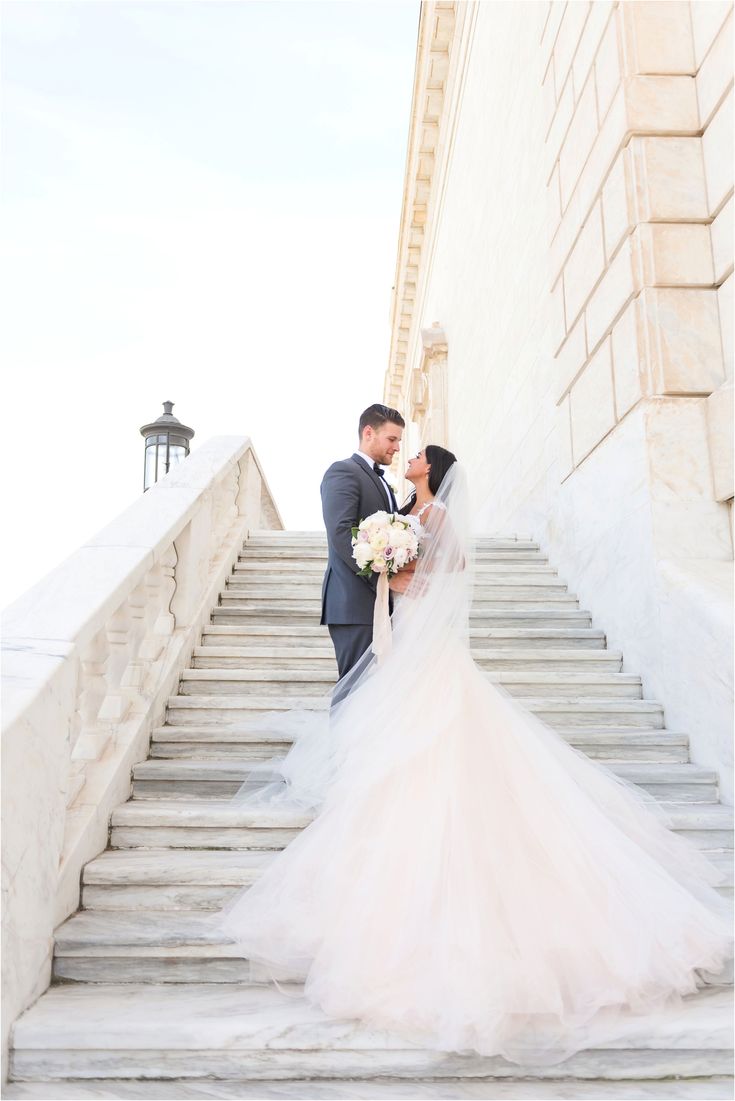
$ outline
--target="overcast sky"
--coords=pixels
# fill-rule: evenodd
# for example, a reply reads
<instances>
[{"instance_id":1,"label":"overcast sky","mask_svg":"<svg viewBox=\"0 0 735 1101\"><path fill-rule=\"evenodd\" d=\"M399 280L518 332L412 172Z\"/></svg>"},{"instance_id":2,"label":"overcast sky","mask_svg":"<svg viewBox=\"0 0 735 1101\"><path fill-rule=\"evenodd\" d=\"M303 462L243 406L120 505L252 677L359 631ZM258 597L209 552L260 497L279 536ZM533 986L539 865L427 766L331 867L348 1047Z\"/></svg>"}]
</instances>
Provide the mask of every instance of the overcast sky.
<instances>
[{"instance_id":1,"label":"overcast sky","mask_svg":"<svg viewBox=\"0 0 735 1101\"><path fill-rule=\"evenodd\" d=\"M2 133L3 359L6 382L0 436L5 502L0 607L14 600L142 493L143 440L137 429L160 414L163 400L175 401L174 414L196 430L191 451L216 434L250 434L288 527L315 527L320 521L318 486L326 464L354 450L357 415L365 405L381 400L388 353L390 295L395 265L419 11L418 2L218 0L6 0L2 5Z\"/></svg>"}]
</instances>

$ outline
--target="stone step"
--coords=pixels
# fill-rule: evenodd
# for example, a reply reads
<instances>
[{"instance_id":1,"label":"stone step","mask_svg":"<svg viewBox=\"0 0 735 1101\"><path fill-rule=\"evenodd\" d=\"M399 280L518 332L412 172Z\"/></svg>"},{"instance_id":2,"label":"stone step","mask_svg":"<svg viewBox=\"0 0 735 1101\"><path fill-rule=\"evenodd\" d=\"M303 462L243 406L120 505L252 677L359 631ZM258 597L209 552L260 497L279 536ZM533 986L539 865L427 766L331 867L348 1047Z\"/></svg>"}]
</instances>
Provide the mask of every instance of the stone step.
<instances>
[{"instance_id":1,"label":"stone step","mask_svg":"<svg viewBox=\"0 0 735 1101\"><path fill-rule=\"evenodd\" d=\"M85 865L82 877L82 913L94 910L213 910L221 907L233 891L253 882L273 856L273 851L241 850L108 850ZM81 914L76 914L59 926L62 931ZM62 948L69 947L57 939Z\"/></svg>"},{"instance_id":2,"label":"stone step","mask_svg":"<svg viewBox=\"0 0 735 1101\"><path fill-rule=\"evenodd\" d=\"M591 624L591 616L588 611L558 604L553 607L534 606L530 608L511 603L507 608L471 608L470 613L470 626L482 628L515 627L527 626L532 628L561 627L588 628ZM253 607L241 608L216 605L212 608L211 617L213 624L256 624L260 626L288 626L292 628L304 626L318 626L319 608L299 611L293 606L285 605L278 607L257 608Z\"/></svg>"},{"instance_id":3,"label":"stone step","mask_svg":"<svg viewBox=\"0 0 735 1101\"><path fill-rule=\"evenodd\" d=\"M286 530L278 529L270 530L264 529L252 531L246 539L244 545L250 546L265 545L278 545L312 543L327 543L326 530L322 528L317 530L296 530L292 529Z\"/></svg>"},{"instance_id":4,"label":"stone step","mask_svg":"<svg viewBox=\"0 0 735 1101\"><path fill-rule=\"evenodd\" d=\"M303 578L307 583L317 578L321 581L325 569L321 560L310 558L287 565L277 559L239 558L234 565L230 579L252 582L254 578L263 577L270 584L274 578L298 581ZM474 573L478 579L493 578L500 575L514 576L519 573L535 577L557 577L557 569L549 564L546 559L526 558L518 558L512 554L504 557L484 560L474 564Z\"/></svg>"},{"instance_id":5,"label":"stone step","mask_svg":"<svg viewBox=\"0 0 735 1101\"><path fill-rule=\"evenodd\" d=\"M243 887L248 887L253 880L247 879L239 884L211 884L211 899L218 897L223 900L208 910L173 908L115 910L89 909L75 914L57 929L53 965L53 976L58 981L107 983L120 982L156 983L161 982L221 982L254 984L268 982L269 974L266 969L236 953L230 938L217 929L218 910ZM715 986L729 986L732 982L732 967L726 966L717 972L700 972L700 982ZM281 968L275 973L280 982L298 982L297 972ZM175 891L177 886L163 884L159 890Z\"/></svg>"},{"instance_id":6,"label":"stone step","mask_svg":"<svg viewBox=\"0 0 735 1101\"><path fill-rule=\"evenodd\" d=\"M291 1079L286 1083L276 1079L253 1080L238 1078L213 1083L211 1079L185 1078L130 1080L73 1077L53 1082L54 1101L97 1101L102 1097L140 1101L169 1101L176 1099L239 1099L243 1101L283 1101L287 1099L309 1099L313 1101L345 1101L349 1098L371 1101L483 1101L491 1096L496 1101L528 1101L531 1094L536 1101L559 1101L574 1098L587 1101L639 1101L644 1097L649 1101L733 1101L733 1080L731 1076L709 1075L703 1078L679 1078L675 1081L632 1078L622 1082L586 1076L583 1082L569 1078L489 1080L485 1078L443 1079L415 1076L401 1080L388 1076L370 1080L363 1078ZM49 1101L49 1084L37 1079L7 1084L3 1096L10 1101Z\"/></svg>"},{"instance_id":7,"label":"stone step","mask_svg":"<svg viewBox=\"0 0 735 1101\"><path fill-rule=\"evenodd\" d=\"M326 547L306 545L302 547L274 546L252 547L246 544L238 554L237 563L245 562L278 564L287 569L295 568L304 563L319 563L322 570L326 569L327 557ZM548 557L535 549L482 549L474 552L473 559L474 568L487 564L500 563L527 563L548 564Z\"/></svg>"},{"instance_id":8,"label":"stone step","mask_svg":"<svg viewBox=\"0 0 735 1101\"><path fill-rule=\"evenodd\" d=\"M321 589L315 585L310 592L298 592L295 587L252 587L247 593L239 592L240 587L233 586L218 593L220 606L231 608L237 607L261 609L265 611L289 607L299 612L312 611L319 616L321 607ZM488 607L504 607L509 604L523 608L552 607L578 604L577 597L565 591L565 586L554 588L550 586L497 586L474 588L472 606L476 609Z\"/></svg>"},{"instance_id":9,"label":"stone step","mask_svg":"<svg viewBox=\"0 0 735 1101\"><path fill-rule=\"evenodd\" d=\"M272 851L238 850L179 850L166 848L152 851L135 851L107 849L85 864L82 873L82 885L85 890L93 886L167 885L191 885L240 886L253 883L273 858ZM718 854L711 859L726 868L728 854ZM73 915L62 923L62 927L75 917Z\"/></svg>"},{"instance_id":10,"label":"stone step","mask_svg":"<svg viewBox=\"0 0 735 1101\"><path fill-rule=\"evenodd\" d=\"M110 844L112 848L132 848L279 849L285 847L314 817L307 812L282 811L276 808L251 810L223 801L130 800L114 810L111 816Z\"/></svg>"},{"instance_id":11,"label":"stone step","mask_svg":"<svg viewBox=\"0 0 735 1101\"><path fill-rule=\"evenodd\" d=\"M182 759L172 760L150 759L133 766L133 798L195 799L232 798L246 779L253 761L240 761L226 758L222 760ZM610 764L610 771L631 781L659 799L668 802L716 802L718 795L718 777L714 770L688 763L665 765L665 764L627 763Z\"/></svg>"},{"instance_id":12,"label":"stone step","mask_svg":"<svg viewBox=\"0 0 735 1101\"><path fill-rule=\"evenodd\" d=\"M299 695L319 697L329 692L338 679L336 669L267 669L223 668L195 668L182 671L178 688L179 695L238 696L252 692L259 696L289 697ZM641 699L642 693L641 678L633 674L593 670L581 671L492 669L482 671L488 682L499 684L514 696L522 697L539 695L581 698L592 697Z\"/></svg>"},{"instance_id":13,"label":"stone step","mask_svg":"<svg viewBox=\"0 0 735 1101\"><path fill-rule=\"evenodd\" d=\"M238 561L269 561L292 560L295 562L318 559L321 563L326 564L327 558L326 544L319 544L298 546L294 544L290 547L286 545L257 545L247 542L238 554Z\"/></svg>"},{"instance_id":14,"label":"stone step","mask_svg":"<svg viewBox=\"0 0 735 1101\"><path fill-rule=\"evenodd\" d=\"M245 734L237 726L229 727L223 724L200 726L181 726L166 725L153 729L150 753L152 759L207 758L233 757L255 761L286 753L291 743L281 736L262 732ZM689 740L687 735L670 732L664 728L651 730L624 728L590 729L575 727L567 729L557 727L557 732L571 744L593 758L603 761L635 761L688 762Z\"/></svg>"},{"instance_id":15,"label":"stone step","mask_svg":"<svg viewBox=\"0 0 735 1101\"><path fill-rule=\"evenodd\" d=\"M296 575L286 571L279 575L265 575L259 572L250 576L231 575L226 581L228 595L239 595L245 597L252 595L273 596L306 599L320 598L323 578L321 574L305 575ZM552 574L533 574L526 571L517 570L513 572L496 573L478 576L475 580L473 591L476 597L497 592L531 589L535 592L554 594L567 589L567 584Z\"/></svg>"},{"instance_id":16,"label":"stone step","mask_svg":"<svg viewBox=\"0 0 735 1101\"><path fill-rule=\"evenodd\" d=\"M315 529L270 529L262 528L253 530L247 538L248 543L282 542L312 540L326 540L326 529L321 526ZM513 533L498 533L490 535L476 535L472 537L472 542L478 544L493 544L500 542L513 544L533 542L533 537L526 533L511 532Z\"/></svg>"},{"instance_id":17,"label":"stone step","mask_svg":"<svg viewBox=\"0 0 735 1101\"><path fill-rule=\"evenodd\" d=\"M191 666L195 669L222 669L231 668L254 669L269 668L274 670L331 669L336 667L334 651L331 645L303 647L233 646L210 645L194 647ZM622 671L622 653L618 651L572 648L494 648L471 648L471 657L483 669L531 670L542 671L555 670L573 672L595 671L618 672Z\"/></svg>"},{"instance_id":18,"label":"stone step","mask_svg":"<svg viewBox=\"0 0 735 1101\"><path fill-rule=\"evenodd\" d=\"M88 944L69 943L69 930L78 931L83 915L95 911L180 910L192 911L220 909L235 891L256 881L274 855L273 851L160 849L154 850L108 849L85 866L82 879L82 902L84 909L65 921L56 935L57 947L64 951L88 947ZM710 853L711 860L723 875L722 892L729 895L733 886L733 855L730 851ZM159 924L159 932L167 930L163 919ZM114 943L108 938L105 944Z\"/></svg>"},{"instance_id":19,"label":"stone step","mask_svg":"<svg viewBox=\"0 0 735 1101\"><path fill-rule=\"evenodd\" d=\"M208 623L202 626L201 645L243 644L311 647L321 648L332 645L327 626L316 624L312 618L309 623L294 625L290 624L278 625L247 621L236 624ZM216 606L213 611L218 611Z\"/></svg>"},{"instance_id":20,"label":"stone step","mask_svg":"<svg viewBox=\"0 0 735 1101\"><path fill-rule=\"evenodd\" d=\"M259 560L256 556L247 557L240 553L233 566L233 573L229 576L249 579L263 577L270 583L273 577L287 577L294 578L303 576L308 579L322 578L324 573L326 561L326 553L322 560L310 557L299 561L295 560L291 563L270 557Z\"/></svg>"},{"instance_id":21,"label":"stone step","mask_svg":"<svg viewBox=\"0 0 735 1101\"><path fill-rule=\"evenodd\" d=\"M326 548L327 544L326 532L290 532L253 532L242 546L249 548L286 547L296 547L316 545ZM540 544L529 538L498 536L475 536L469 541L475 550L538 550Z\"/></svg>"},{"instance_id":22,"label":"stone step","mask_svg":"<svg viewBox=\"0 0 735 1101\"><path fill-rule=\"evenodd\" d=\"M263 582L226 580L226 587L218 594L221 602L238 600L249 603L254 600L263 602L294 603L321 602L323 580L319 577L309 581L276 578ZM472 603L479 606L491 602L513 600L524 602L547 602L552 606L577 598L567 591L567 585L560 581L544 579L529 583L527 577L521 576L516 579L511 577L497 578L472 586Z\"/></svg>"},{"instance_id":23,"label":"stone step","mask_svg":"<svg viewBox=\"0 0 735 1101\"><path fill-rule=\"evenodd\" d=\"M283 848L314 818L310 813L274 808L249 808L227 801L130 800L113 811L111 818L111 848L262 849ZM672 828L688 837L700 848L707 850L732 850L733 809L718 803L663 803L671 819Z\"/></svg>"},{"instance_id":24,"label":"stone step","mask_svg":"<svg viewBox=\"0 0 735 1101\"><path fill-rule=\"evenodd\" d=\"M649 700L590 696L583 698L577 696L559 697L546 695L518 697L526 709L536 714L550 726L619 726L659 728L664 726L663 708L658 702ZM211 695L176 695L168 698L167 721L175 725L199 725L217 722L230 723L266 713L292 709L325 710L328 704L323 696L302 696Z\"/></svg>"},{"instance_id":25,"label":"stone step","mask_svg":"<svg viewBox=\"0 0 735 1101\"><path fill-rule=\"evenodd\" d=\"M388 1075L399 1078L520 1077L524 1069L501 1058L425 1050L384 1031L370 1030L354 1021L329 1020L292 988L286 993L271 987L232 983L196 984L66 984L51 987L15 1024L10 1070L11 1079L126 1078L134 1079L191 1077L222 1079L382 1078ZM732 990L726 987L705 987L670 1011L660 1011L653 1022L643 1017L632 1021L624 1036L549 1067L533 1066L533 1078L651 1078L729 1074L732 1060Z\"/></svg>"},{"instance_id":26,"label":"stone step","mask_svg":"<svg viewBox=\"0 0 735 1101\"><path fill-rule=\"evenodd\" d=\"M592 627L559 626L537 627L532 626L484 627L475 626L469 629L470 644L474 649L537 646L546 648L605 649L605 631ZM309 647L320 648L329 647L333 654L327 627L313 624L303 626L250 624L246 623L233 625L217 623L204 625L201 640L202 646L213 645L238 646L245 645L305 648Z\"/></svg>"}]
</instances>

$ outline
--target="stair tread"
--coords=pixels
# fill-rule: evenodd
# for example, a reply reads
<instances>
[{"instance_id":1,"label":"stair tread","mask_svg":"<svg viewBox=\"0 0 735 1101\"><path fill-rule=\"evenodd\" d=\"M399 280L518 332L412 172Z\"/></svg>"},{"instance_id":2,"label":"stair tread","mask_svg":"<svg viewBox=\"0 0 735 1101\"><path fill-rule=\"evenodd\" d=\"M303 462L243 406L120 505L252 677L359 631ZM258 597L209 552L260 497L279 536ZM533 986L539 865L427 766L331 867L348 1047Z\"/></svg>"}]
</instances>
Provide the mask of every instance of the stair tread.
<instances>
[{"instance_id":1,"label":"stair tread","mask_svg":"<svg viewBox=\"0 0 735 1101\"><path fill-rule=\"evenodd\" d=\"M220 590L219 595L222 608L237 601L242 606L255 605L260 610L277 606L272 602L278 599L278 608L284 607L306 605L319 608L321 604L321 588L315 585L312 592L292 592L284 593L282 587L255 586L252 592L240 592L232 588ZM509 590L530 589L531 587L520 584L507 587L509 591L503 591L505 586L476 586L474 595L470 608L470 615L479 615L483 611L475 606L481 602L507 603L511 605L531 603L537 608L548 606L549 610L553 610L559 605L577 605L578 601L576 594L563 591L552 593L532 593L524 594ZM498 591L476 594L483 589L493 588Z\"/></svg>"},{"instance_id":2,"label":"stair tread","mask_svg":"<svg viewBox=\"0 0 735 1101\"><path fill-rule=\"evenodd\" d=\"M213 826L253 825L262 827L295 828L307 825L314 818L312 813L279 807L263 808L248 808L231 801L181 800L130 800L113 810L112 825L159 824ZM668 810L674 826L691 828L696 825L719 829L733 828L733 808L720 803L677 803L662 801L659 805Z\"/></svg>"},{"instance_id":3,"label":"stair tread","mask_svg":"<svg viewBox=\"0 0 735 1101\"><path fill-rule=\"evenodd\" d=\"M223 946L232 945L232 938L219 928L219 910L145 910L91 910L77 911L55 930L55 955L60 956L96 949L157 948L168 949L190 946L204 947L211 946L219 955ZM244 878L231 885L236 887L248 885L254 881L257 875L248 879ZM732 887L732 876L728 883Z\"/></svg>"},{"instance_id":4,"label":"stair tread","mask_svg":"<svg viewBox=\"0 0 735 1101\"><path fill-rule=\"evenodd\" d=\"M287 571L275 578L265 574L256 574L253 578L232 576L228 578L226 588L220 591L223 596L236 596L242 599L248 599L252 596L263 597L272 595L283 596L287 593L289 597L296 599L321 599L322 578L318 575L307 578L292 578L290 572ZM548 597L553 600L556 596L556 590L561 590L566 597L567 584L557 577L550 575L523 575L519 570L515 573L483 575L475 581L473 592L480 593L486 590L521 589L547 589L554 590Z\"/></svg>"},{"instance_id":5,"label":"stair tread","mask_svg":"<svg viewBox=\"0 0 735 1101\"><path fill-rule=\"evenodd\" d=\"M175 850L162 848L151 850L107 850L91 861L84 869L83 878L84 885L142 885L152 883L178 885L235 885L253 882L273 858L273 852L253 850ZM733 876L732 852L711 853L708 858L728 876L727 882L732 886ZM83 910L66 919L63 925L73 922L91 911Z\"/></svg>"},{"instance_id":6,"label":"stair tread","mask_svg":"<svg viewBox=\"0 0 735 1101\"><path fill-rule=\"evenodd\" d=\"M236 778L245 777L252 769L252 762L224 758L220 760L215 758L203 759L198 758L169 760L151 758L134 765L133 778L164 776L196 777L213 779L219 776ZM718 779L716 770L692 763L616 762L605 767L616 774L636 782L643 779L647 782L699 782L711 784Z\"/></svg>"},{"instance_id":7,"label":"stair tread","mask_svg":"<svg viewBox=\"0 0 735 1101\"><path fill-rule=\"evenodd\" d=\"M521 620L536 618L540 616L562 620L572 618L592 618L588 610L575 607L558 606L565 604L575 605L578 599L572 595L564 597L564 601L558 601L547 607L540 602L536 603L532 609L513 607L523 602L514 597L505 601L511 606L507 609L486 609L470 608L470 619L501 617ZM295 601L291 603L284 603L276 610L281 611L304 604L308 606L307 610L312 614L318 613L320 601L317 597L313 600ZM213 608L213 613L227 612L229 615L248 610L241 607L227 607L220 605ZM268 610L273 606L269 603L265 609L254 605L254 609L262 613ZM248 598L238 597L242 604L247 604Z\"/></svg>"},{"instance_id":8,"label":"stair tread","mask_svg":"<svg viewBox=\"0 0 735 1101\"><path fill-rule=\"evenodd\" d=\"M226 666L220 668L186 669L181 672L181 680L206 683L215 680L254 682L271 680L292 683L300 681L331 683L335 680L336 670L310 670L267 668L240 669ZM587 683L632 684L641 684L641 676L630 673L588 670L578 672L530 670L526 671L504 670L495 671L483 670L483 675L490 680L506 681L510 683L528 681L542 685L552 683L583 684Z\"/></svg>"},{"instance_id":9,"label":"stair tread","mask_svg":"<svg viewBox=\"0 0 735 1101\"><path fill-rule=\"evenodd\" d=\"M255 850L173 850L164 848L155 850L106 850L87 864L83 871L83 882L90 885L109 884L143 884L151 882L174 884L233 884L250 882L272 858L272 853Z\"/></svg>"},{"instance_id":10,"label":"stair tread","mask_svg":"<svg viewBox=\"0 0 735 1101\"><path fill-rule=\"evenodd\" d=\"M251 707L255 709L284 710L307 708L316 710L327 709L328 703L324 697L312 696L292 696L279 698L278 696L259 696L255 694L235 695L210 695L202 694L175 695L168 698L168 706L189 708L204 707ZM557 696L542 697L523 697L523 706L528 707L534 705L542 706L548 704L557 707L567 704L606 706L613 710L662 710L662 705L657 701L638 698Z\"/></svg>"},{"instance_id":11,"label":"stair tread","mask_svg":"<svg viewBox=\"0 0 735 1101\"><path fill-rule=\"evenodd\" d=\"M283 744L291 740L287 735L265 731L242 731L236 724L218 723L180 726L173 724L154 728L152 734L152 742L197 742L259 744ZM576 742L599 744L624 744L665 747L688 746L689 739L686 734L673 733L663 728L610 727L556 727L556 732L567 739Z\"/></svg>"},{"instance_id":12,"label":"stair tread","mask_svg":"<svg viewBox=\"0 0 735 1101\"><path fill-rule=\"evenodd\" d=\"M544 627L538 628L526 627L522 628L510 627L471 627L468 632L470 638L517 637L554 637L558 638L577 637L604 639L605 633L602 629L590 627ZM204 624L202 634L249 635L260 635L277 638L296 634L303 637L316 637L329 641L328 627L321 625L296 625L292 626L276 625L218 625Z\"/></svg>"},{"instance_id":13,"label":"stair tread","mask_svg":"<svg viewBox=\"0 0 735 1101\"><path fill-rule=\"evenodd\" d=\"M618 662L623 660L623 650L603 650L599 651L577 646L559 646L552 648L545 646L494 646L470 647L471 656L489 659L495 656L523 659L525 657L547 657L554 661L603 661ZM308 658L329 658L334 662L334 651L332 645L314 646L263 646L251 644L240 646L231 645L221 646L195 646L193 653L195 657L211 657L230 655L237 657L281 657L289 659Z\"/></svg>"},{"instance_id":14,"label":"stair tread","mask_svg":"<svg viewBox=\"0 0 735 1101\"><path fill-rule=\"evenodd\" d=\"M69 918L55 930L56 956L93 948L110 948L159 947L168 950L177 946L196 945L231 945L233 940L217 929L218 911L156 910L113 910L81 910Z\"/></svg>"},{"instance_id":15,"label":"stair tread","mask_svg":"<svg viewBox=\"0 0 735 1101\"><path fill-rule=\"evenodd\" d=\"M14 1051L74 1050L75 1054L91 1050L131 1052L137 1050L263 1049L300 1050L319 1049L381 1051L420 1048L386 1032L368 1029L352 1020L331 1020L303 998L285 995L274 988L233 984L201 984L150 985L134 984L66 984L50 988L14 1025ZM733 1002L732 991L726 987L706 988L684 999L682 1005L656 1014L655 1023L645 1017L632 1020L623 1034L601 1046L605 1049L675 1049L730 1050L732 1046L731 1015Z\"/></svg>"},{"instance_id":16,"label":"stair tread","mask_svg":"<svg viewBox=\"0 0 735 1101\"><path fill-rule=\"evenodd\" d=\"M673 739L683 742L688 741L688 735L664 727L646 728L624 725L606 725L598 728L592 727L554 727L557 734L574 735L585 738L589 737L617 735L635 737L635 739L653 739L667 742ZM153 728L153 738L166 737L171 733L189 737L199 732L206 735L229 735L242 734L243 738L261 737L259 732L254 735L252 731L241 731L236 723L232 724L217 721L210 723L179 725L173 722ZM262 737L267 740L274 736L264 731ZM285 740L281 735L275 735L277 741Z\"/></svg>"},{"instance_id":17,"label":"stair tread","mask_svg":"<svg viewBox=\"0 0 735 1101\"><path fill-rule=\"evenodd\" d=\"M488 1082L483 1078L468 1077L439 1080L417 1074L409 1079L381 1078L347 1078L330 1076L327 1081L301 1077L289 1078L288 1083L275 1077L267 1079L230 1078L216 1081L187 1078L160 1080L81 1078L74 1077L54 1081L53 1094L55 1101L93 1101L108 1096L135 1101L169 1101L173 1098L239 1099L243 1101L283 1101L286 1097L344 1101L347 1097L377 1101L409 1101L452 1098L456 1101L479 1101L488 1097ZM705 1078L668 1080L663 1083L627 1076L624 1083L586 1075L582 1086L572 1078L555 1075L551 1081L534 1080L533 1096L539 1100L577 1097L621 1100L646 1098L670 1101L732 1101L732 1077L720 1074ZM49 1101L49 1083L40 1079L29 1079L5 1086L4 1097L21 1101ZM529 1101L528 1079L498 1078L492 1084L492 1098L505 1101Z\"/></svg>"}]
</instances>

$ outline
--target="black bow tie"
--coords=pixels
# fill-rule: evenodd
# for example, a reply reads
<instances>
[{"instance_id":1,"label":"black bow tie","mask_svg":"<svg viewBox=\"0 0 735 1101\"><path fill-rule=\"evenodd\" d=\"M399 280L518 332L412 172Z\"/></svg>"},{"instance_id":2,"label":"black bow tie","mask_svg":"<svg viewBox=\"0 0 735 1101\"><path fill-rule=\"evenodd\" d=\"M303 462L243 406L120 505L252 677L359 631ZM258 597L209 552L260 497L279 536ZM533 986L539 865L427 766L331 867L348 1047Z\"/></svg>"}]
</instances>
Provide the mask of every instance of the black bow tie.
<instances>
[{"instance_id":1,"label":"black bow tie","mask_svg":"<svg viewBox=\"0 0 735 1101\"><path fill-rule=\"evenodd\" d=\"M373 462L373 470L377 473L379 477L384 478L384 470L377 462Z\"/></svg>"}]
</instances>

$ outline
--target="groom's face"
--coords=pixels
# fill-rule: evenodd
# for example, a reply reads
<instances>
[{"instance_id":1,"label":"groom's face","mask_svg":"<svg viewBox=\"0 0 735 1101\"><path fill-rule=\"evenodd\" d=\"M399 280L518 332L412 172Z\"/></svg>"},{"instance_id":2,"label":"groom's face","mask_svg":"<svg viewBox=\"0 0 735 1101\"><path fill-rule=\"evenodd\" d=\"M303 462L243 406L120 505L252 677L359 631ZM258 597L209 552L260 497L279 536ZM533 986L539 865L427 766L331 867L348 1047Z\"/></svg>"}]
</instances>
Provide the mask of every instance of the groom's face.
<instances>
[{"instance_id":1,"label":"groom's face","mask_svg":"<svg viewBox=\"0 0 735 1101\"><path fill-rule=\"evenodd\" d=\"M388 465L392 462L393 456L399 452L402 433L402 427L391 422L386 422L378 428L366 427L361 441L362 449L376 461L382 465Z\"/></svg>"}]
</instances>

